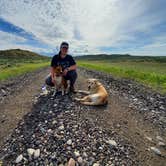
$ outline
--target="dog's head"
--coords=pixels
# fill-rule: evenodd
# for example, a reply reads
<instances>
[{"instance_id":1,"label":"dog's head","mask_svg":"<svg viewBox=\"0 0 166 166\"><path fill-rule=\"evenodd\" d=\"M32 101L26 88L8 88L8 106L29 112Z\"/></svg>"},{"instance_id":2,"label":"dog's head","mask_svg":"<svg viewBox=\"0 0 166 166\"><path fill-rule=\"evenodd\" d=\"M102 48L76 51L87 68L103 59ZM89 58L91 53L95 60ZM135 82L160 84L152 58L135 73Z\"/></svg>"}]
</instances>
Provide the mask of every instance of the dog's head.
<instances>
[{"instance_id":1,"label":"dog's head","mask_svg":"<svg viewBox=\"0 0 166 166\"><path fill-rule=\"evenodd\" d=\"M97 79L96 79L91 78L87 80L88 86L88 90L92 90L96 88L98 86L99 82Z\"/></svg>"},{"instance_id":2,"label":"dog's head","mask_svg":"<svg viewBox=\"0 0 166 166\"><path fill-rule=\"evenodd\" d=\"M57 76L61 76L63 72L62 69L62 67L60 66L56 66L54 72L55 70L55 75Z\"/></svg>"}]
</instances>

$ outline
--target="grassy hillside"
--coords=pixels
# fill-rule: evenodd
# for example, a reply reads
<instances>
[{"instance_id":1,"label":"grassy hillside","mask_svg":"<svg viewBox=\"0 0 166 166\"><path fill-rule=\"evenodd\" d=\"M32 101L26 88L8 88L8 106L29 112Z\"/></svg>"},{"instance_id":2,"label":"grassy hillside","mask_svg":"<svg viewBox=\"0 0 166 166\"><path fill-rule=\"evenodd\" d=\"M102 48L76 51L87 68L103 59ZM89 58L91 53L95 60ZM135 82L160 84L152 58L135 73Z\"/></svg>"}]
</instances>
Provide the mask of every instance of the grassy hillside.
<instances>
[{"instance_id":1,"label":"grassy hillside","mask_svg":"<svg viewBox=\"0 0 166 166\"><path fill-rule=\"evenodd\" d=\"M124 61L128 62L129 61L134 62L132 61L139 62L153 62L166 63L166 56L132 56L128 54L122 54L124 55L118 54L113 54L109 55L105 54L98 54L94 55L89 55L79 56L75 58L78 60L89 60L87 61L92 60L92 61L95 60L102 60L114 62L118 62L119 60L119 62L123 61L124 63Z\"/></svg>"},{"instance_id":2,"label":"grassy hillside","mask_svg":"<svg viewBox=\"0 0 166 166\"><path fill-rule=\"evenodd\" d=\"M20 57L25 58L40 59L38 58L42 59L41 58L45 59L47 57L43 56L42 56L38 54L27 50L15 49L12 49L8 50L0 50L0 57L5 58L18 58Z\"/></svg>"},{"instance_id":3,"label":"grassy hillside","mask_svg":"<svg viewBox=\"0 0 166 166\"><path fill-rule=\"evenodd\" d=\"M10 50L6 50L0 51L0 80L4 80L24 73L32 71L41 67L48 66L50 62L50 58L45 56L42 56L36 53L30 51L17 49L14 49Z\"/></svg>"},{"instance_id":4,"label":"grassy hillside","mask_svg":"<svg viewBox=\"0 0 166 166\"><path fill-rule=\"evenodd\" d=\"M106 57L108 56L105 55L100 57L98 54L96 58L93 54L92 56L82 57L80 57L76 58L79 66L85 67L90 69L94 69L100 71L112 74L114 77L123 78L129 78L143 84L152 88L162 93L166 93L166 57L138 57L128 56L130 55L124 56L125 55L115 57L115 55L111 57L111 56Z\"/></svg>"}]
</instances>

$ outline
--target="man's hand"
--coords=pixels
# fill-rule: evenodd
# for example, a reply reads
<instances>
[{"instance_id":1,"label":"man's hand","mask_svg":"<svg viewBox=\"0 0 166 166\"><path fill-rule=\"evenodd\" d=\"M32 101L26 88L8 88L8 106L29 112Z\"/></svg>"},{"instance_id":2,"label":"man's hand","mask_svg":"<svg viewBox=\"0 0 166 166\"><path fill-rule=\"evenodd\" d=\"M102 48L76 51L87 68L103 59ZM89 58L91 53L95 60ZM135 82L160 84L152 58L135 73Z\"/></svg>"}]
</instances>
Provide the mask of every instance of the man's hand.
<instances>
[{"instance_id":1,"label":"man's hand","mask_svg":"<svg viewBox=\"0 0 166 166\"><path fill-rule=\"evenodd\" d=\"M68 71L69 71L68 67L67 69L64 69L63 74L63 76L66 76Z\"/></svg>"}]
</instances>

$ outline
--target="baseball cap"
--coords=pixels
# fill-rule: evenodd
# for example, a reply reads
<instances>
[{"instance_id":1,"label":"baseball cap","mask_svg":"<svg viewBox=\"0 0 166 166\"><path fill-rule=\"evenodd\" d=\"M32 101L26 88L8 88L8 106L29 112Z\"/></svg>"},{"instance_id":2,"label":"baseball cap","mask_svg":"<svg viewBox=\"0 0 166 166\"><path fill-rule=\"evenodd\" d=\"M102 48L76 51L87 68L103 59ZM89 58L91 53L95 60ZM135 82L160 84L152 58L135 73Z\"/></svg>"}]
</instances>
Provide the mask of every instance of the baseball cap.
<instances>
[{"instance_id":1,"label":"baseball cap","mask_svg":"<svg viewBox=\"0 0 166 166\"><path fill-rule=\"evenodd\" d=\"M60 46L60 48L65 48L63 47L68 48L69 48L69 44L66 42L62 42Z\"/></svg>"}]
</instances>

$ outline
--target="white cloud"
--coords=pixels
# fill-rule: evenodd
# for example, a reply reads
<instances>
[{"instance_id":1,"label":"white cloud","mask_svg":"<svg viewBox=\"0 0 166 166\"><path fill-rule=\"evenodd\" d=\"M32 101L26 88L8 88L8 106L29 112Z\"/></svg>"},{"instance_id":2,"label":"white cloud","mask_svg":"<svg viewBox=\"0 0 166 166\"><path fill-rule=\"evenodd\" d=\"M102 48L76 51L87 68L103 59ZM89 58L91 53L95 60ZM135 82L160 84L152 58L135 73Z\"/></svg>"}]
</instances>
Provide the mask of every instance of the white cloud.
<instances>
[{"instance_id":1,"label":"white cloud","mask_svg":"<svg viewBox=\"0 0 166 166\"><path fill-rule=\"evenodd\" d=\"M36 52L46 52L46 53L50 51L52 51L44 48L36 47L31 46L27 44L24 44L25 41L26 43L26 39L13 34L8 33L6 32L0 31L0 38L1 36L0 45L0 49L4 50L7 49L15 49L20 48L26 50L28 50Z\"/></svg>"},{"instance_id":2,"label":"white cloud","mask_svg":"<svg viewBox=\"0 0 166 166\"><path fill-rule=\"evenodd\" d=\"M0 44L1 46L5 44L2 43L13 43L20 42L24 42L27 40L22 37L16 36L16 35L1 31L0 32L0 38L1 36Z\"/></svg>"},{"instance_id":3,"label":"white cloud","mask_svg":"<svg viewBox=\"0 0 166 166\"><path fill-rule=\"evenodd\" d=\"M70 52L79 52L100 53L100 47L122 47L128 43L136 42L135 32L143 32L148 34L152 31L154 26L162 22L165 17L160 17L163 13L157 9L155 12L149 13L151 8L155 9L155 2L152 0L142 1L144 0L124 0L126 1L118 0L69 0L47 0L43 1L37 0L0 0L0 17L1 17L31 33L35 35L37 39L48 44L53 48L58 47L61 41L69 41L71 48Z\"/></svg>"}]
</instances>

